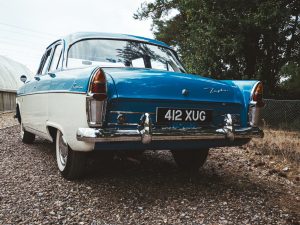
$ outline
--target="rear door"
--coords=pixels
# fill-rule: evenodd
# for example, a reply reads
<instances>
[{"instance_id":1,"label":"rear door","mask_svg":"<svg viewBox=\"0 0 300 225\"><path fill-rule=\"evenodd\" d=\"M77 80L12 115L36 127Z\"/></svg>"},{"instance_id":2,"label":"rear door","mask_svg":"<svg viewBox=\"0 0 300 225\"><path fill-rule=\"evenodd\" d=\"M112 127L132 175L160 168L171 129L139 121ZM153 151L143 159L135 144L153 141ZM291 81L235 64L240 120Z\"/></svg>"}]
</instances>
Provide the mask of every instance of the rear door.
<instances>
[{"instance_id":1,"label":"rear door","mask_svg":"<svg viewBox=\"0 0 300 225\"><path fill-rule=\"evenodd\" d=\"M46 109L45 108L46 106L45 101L47 101L47 94L45 91L45 79L43 75L46 73L51 59L52 48L48 48L43 56L37 73L31 81L26 85L25 94L23 98L23 104L21 110L22 115L22 119L25 129L28 129L37 134L43 136L42 134L44 131L41 126L42 122L46 116L45 113Z\"/></svg>"},{"instance_id":2,"label":"rear door","mask_svg":"<svg viewBox=\"0 0 300 225\"><path fill-rule=\"evenodd\" d=\"M48 103L49 95L52 95L51 84L52 80L55 79L55 72L59 69L61 69L60 65L60 61L62 53L62 42L58 42L53 45L47 49L41 61L37 74L31 82L27 85L26 90L27 94L24 99L24 107L23 111L25 115L25 123L27 120L27 126L35 132L42 136L47 136L46 121L47 123L49 110L48 107Z\"/></svg>"}]
</instances>

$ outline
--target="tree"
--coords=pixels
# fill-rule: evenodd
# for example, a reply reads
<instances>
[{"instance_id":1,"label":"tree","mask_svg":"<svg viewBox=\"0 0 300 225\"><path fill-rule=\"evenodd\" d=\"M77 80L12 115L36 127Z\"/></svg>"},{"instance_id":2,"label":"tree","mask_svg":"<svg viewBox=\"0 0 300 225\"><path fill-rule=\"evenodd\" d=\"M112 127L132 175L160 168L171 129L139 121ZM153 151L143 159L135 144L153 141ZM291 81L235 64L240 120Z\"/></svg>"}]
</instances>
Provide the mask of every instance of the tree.
<instances>
[{"instance_id":1,"label":"tree","mask_svg":"<svg viewBox=\"0 0 300 225\"><path fill-rule=\"evenodd\" d=\"M280 72L281 78L283 80L280 84L282 94L281 94L283 98L293 98L295 97L299 99L300 95L300 65L294 62L289 62L289 63L282 67Z\"/></svg>"},{"instance_id":2,"label":"tree","mask_svg":"<svg viewBox=\"0 0 300 225\"><path fill-rule=\"evenodd\" d=\"M259 79L264 82L269 95L274 95L280 86L280 74L281 68L291 62L299 62L300 58L300 5L298 0L188 0L156 0L152 3L143 3L141 7L134 16L137 19L142 19L151 18L153 22L153 28L156 38L165 42L177 48L181 57L189 72L196 73L220 79Z\"/></svg>"}]
</instances>

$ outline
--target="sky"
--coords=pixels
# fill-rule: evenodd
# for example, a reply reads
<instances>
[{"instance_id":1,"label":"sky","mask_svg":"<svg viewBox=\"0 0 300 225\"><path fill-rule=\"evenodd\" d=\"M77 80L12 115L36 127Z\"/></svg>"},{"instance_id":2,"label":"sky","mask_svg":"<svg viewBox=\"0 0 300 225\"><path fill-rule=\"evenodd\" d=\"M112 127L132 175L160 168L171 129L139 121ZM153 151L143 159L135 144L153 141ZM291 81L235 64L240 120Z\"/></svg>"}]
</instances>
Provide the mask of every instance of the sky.
<instances>
[{"instance_id":1,"label":"sky","mask_svg":"<svg viewBox=\"0 0 300 225\"><path fill-rule=\"evenodd\" d=\"M25 65L34 73L36 73L38 65L46 47L54 41L63 36L74 32L85 31L92 31L130 34L152 38L151 25L151 21L148 20L144 21L134 20L133 15L145 0L0 0L0 54L8 57Z\"/></svg>"}]
</instances>

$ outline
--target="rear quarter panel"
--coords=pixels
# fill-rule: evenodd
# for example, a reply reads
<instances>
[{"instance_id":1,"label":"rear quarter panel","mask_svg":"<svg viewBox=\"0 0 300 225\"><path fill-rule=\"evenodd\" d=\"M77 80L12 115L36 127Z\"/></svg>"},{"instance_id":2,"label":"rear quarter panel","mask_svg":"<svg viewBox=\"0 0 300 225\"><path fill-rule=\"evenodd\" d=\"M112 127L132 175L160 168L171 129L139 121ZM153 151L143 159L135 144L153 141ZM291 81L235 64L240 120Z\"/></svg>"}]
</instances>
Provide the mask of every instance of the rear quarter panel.
<instances>
[{"instance_id":1,"label":"rear quarter panel","mask_svg":"<svg viewBox=\"0 0 300 225\"><path fill-rule=\"evenodd\" d=\"M227 83L228 84L233 85L238 87L241 93L244 100L245 107L248 108L251 96L251 94L253 87L260 81L256 80L224 80L223 82Z\"/></svg>"},{"instance_id":2,"label":"rear quarter panel","mask_svg":"<svg viewBox=\"0 0 300 225\"><path fill-rule=\"evenodd\" d=\"M224 82L230 85L235 86L237 87L241 97L243 100L243 109L241 117L243 121L244 125L246 125L248 126L249 121L248 116L249 104L251 100L251 93L254 87L259 81L255 80L225 80L221 82Z\"/></svg>"},{"instance_id":3,"label":"rear quarter panel","mask_svg":"<svg viewBox=\"0 0 300 225\"><path fill-rule=\"evenodd\" d=\"M73 150L78 151L90 151L94 149L94 144L77 141L76 134L78 128L88 128L86 108L86 97L91 76L98 67L88 67L88 68L64 70L56 73L56 75L51 84L51 90L48 99L48 110L49 117L47 122L47 126L51 126L60 129L63 133L68 143ZM116 95L113 83L110 77L107 77L108 83L108 91L110 94L110 98Z\"/></svg>"}]
</instances>

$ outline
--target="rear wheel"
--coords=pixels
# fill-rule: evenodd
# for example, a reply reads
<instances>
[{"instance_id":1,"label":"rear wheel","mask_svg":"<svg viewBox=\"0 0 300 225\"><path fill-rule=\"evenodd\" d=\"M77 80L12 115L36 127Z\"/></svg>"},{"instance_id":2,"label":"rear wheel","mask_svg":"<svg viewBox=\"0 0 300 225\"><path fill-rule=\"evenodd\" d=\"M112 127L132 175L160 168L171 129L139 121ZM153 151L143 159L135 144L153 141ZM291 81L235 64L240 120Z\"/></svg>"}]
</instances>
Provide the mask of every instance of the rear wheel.
<instances>
[{"instance_id":1,"label":"rear wheel","mask_svg":"<svg viewBox=\"0 0 300 225\"><path fill-rule=\"evenodd\" d=\"M72 150L68 145L61 131L57 129L56 142L56 156L58 168L61 173L63 177L69 180L72 180L80 178L84 175L86 163L86 153Z\"/></svg>"},{"instance_id":2,"label":"rear wheel","mask_svg":"<svg viewBox=\"0 0 300 225\"><path fill-rule=\"evenodd\" d=\"M33 143L35 139L35 135L25 130L22 123L20 125L20 132L21 138L23 143L30 144L32 144Z\"/></svg>"},{"instance_id":3,"label":"rear wheel","mask_svg":"<svg viewBox=\"0 0 300 225\"><path fill-rule=\"evenodd\" d=\"M209 150L207 147L206 149L188 150L172 150L172 154L175 161L180 168L186 170L190 170L194 171L200 169L198 168L202 167L206 160L208 155Z\"/></svg>"}]
</instances>

